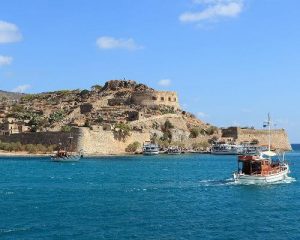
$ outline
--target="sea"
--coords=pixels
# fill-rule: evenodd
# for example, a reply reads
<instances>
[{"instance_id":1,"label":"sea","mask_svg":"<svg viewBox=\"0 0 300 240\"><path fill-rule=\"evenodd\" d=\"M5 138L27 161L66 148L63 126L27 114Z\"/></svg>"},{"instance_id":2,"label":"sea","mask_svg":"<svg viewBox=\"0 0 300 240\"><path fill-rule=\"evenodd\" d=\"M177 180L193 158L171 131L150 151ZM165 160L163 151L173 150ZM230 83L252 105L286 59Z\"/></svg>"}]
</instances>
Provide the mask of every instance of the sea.
<instances>
[{"instance_id":1,"label":"sea","mask_svg":"<svg viewBox=\"0 0 300 240\"><path fill-rule=\"evenodd\" d=\"M79 239L164 239L168 240L201 239L300 239L300 145L294 147L294 151L286 155L291 167L290 178L282 183L263 185L238 185L233 182L232 174L237 168L236 156L220 156L189 154L174 156L140 156L85 158L76 163L61 163L51 162L49 158L31 157L0 157L0 239L50 239Z\"/></svg>"}]
</instances>

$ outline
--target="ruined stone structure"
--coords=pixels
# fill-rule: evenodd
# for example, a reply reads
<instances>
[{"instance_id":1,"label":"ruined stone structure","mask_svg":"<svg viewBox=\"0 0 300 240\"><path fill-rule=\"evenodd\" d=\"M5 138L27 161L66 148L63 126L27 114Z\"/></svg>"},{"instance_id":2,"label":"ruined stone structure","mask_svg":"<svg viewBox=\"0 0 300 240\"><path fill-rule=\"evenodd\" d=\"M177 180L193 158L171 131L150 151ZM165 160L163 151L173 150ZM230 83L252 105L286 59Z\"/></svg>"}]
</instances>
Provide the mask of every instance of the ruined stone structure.
<instances>
[{"instance_id":1,"label":"ruined stone structure","mask_svg":"<svg viewBox=\"0 0 300 240\"><path fill-rule=\"evenodd\" d=\"M142 92L134 92L132 95L132 102L137 105L140 105L150 107L162 105L173 107L176 110L180 109L180 107L177 94L176 92L166 91L144 91Z\"/></svg>"},{"instance_id":2,"label":"ruined stone structure","mask_svg":"<svg viewBox=\"0 0 300 240\"><path fill-rule=\"evenodd\" d=\"M59 145L60 143L68 147L70 151L75 151L80 150L78 146L79 139L83 138L82 137L80 128L73 128L71 133L61 132L33 132L19 133L8 135L0 135L0 141L12 143L13 142L19 142L22 144L32 144L53 145Z\"/></svg>"},{"instance_id":3,"label":"ruined stone structure","mask_svg":"<svg viewBox=\"0 0 300 240\"><path fill-rule=\"evenodd\" d=\"M258 141L258 145L265 146L267 146L269 142L269 134L268 130L267 130L245 129L236 127L231 127L226 129L222 129L222 138L232 138L235 142L240 143L248 142L249 143L253 142ZM286 132L284 129L277 129L271 131L271 136L272 148L285 150L288 151L292 149Z\"/></svg>"}]
</instances>

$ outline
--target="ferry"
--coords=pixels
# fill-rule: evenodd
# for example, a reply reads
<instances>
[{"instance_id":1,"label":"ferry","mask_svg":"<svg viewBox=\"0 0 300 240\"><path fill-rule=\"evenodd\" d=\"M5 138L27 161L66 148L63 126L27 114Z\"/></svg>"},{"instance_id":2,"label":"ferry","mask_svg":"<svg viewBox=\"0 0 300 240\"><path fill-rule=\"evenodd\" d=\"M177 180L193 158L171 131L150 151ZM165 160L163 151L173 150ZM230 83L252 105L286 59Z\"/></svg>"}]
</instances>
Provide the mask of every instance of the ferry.
<instances>
[{"instance_id":1,"label":"ferry","mask_svg":"<svg viewBox=\"0 0 300 240\"><path fill-rule=\"evenodd\" d=\"M238 168L237 172L234 172L233 174L234 182L242 184L261 184L277 182L282 181L288 178L289 171L289 166L284 157L284 152L281 159L278 154L271 150L271 119L269 114L268 116L268 120L264 126L269 126L269 140L268 151L265 151L258 154L253 155L247 154L249 155L242 155L238 157ZM278 155L278 160L274 162L273 158Z\"/></svg>"},{"instance_id":2,"label":"ferry","mask_svg":"<svg viewBox=\"0 0 300 240\"><path fill-rule=\"evenodd\" d=\"M159 146L157 144L149 143L151 142L146 142L145 144L144 142L143 149L143 154L146 155L158 155L159 153Z\"/></svg>"}]
</instances>

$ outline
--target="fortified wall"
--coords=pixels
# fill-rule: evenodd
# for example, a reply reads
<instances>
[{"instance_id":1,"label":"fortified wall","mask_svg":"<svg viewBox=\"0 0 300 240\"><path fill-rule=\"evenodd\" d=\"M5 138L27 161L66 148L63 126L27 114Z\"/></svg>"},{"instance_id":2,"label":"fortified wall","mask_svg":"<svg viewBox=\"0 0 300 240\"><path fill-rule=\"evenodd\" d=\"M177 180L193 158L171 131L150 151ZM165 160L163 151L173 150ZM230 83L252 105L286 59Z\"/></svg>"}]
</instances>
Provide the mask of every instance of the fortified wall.
<instances>
[{"instance_id":1,"label":"fortified wall","mask_svg":"<svg viewBox=\"0 0 300 240\"><path fill-rule=\"evenodd\" d=\"M168 91L144 91L142 92L134 92L132 95L131 100L133 104L149 107L157 106L162 105L173 107L176 110L180 109L180 107L177 94L176 92Z\"/></svg>"},{"instance_id":2,"label":"fortified wall","mask_svg":"<svg viewBox=\"0 0 300 240\"><path fill-rule=\"evenodd\" d=\"M78 145L79 139L83 138L82 137L80 129L79 129L74 128L70 133L62 132L32 132L20 133L8 135L0 135L0 141L12 143L13 142L19 142L22 144L32 144L53 145L59 145L61 142L63 146L68 146L71 151L75 151L79 150Z\"/></svg>"},{"instance_id":3,"label":"fortified wall","mask_svg":"<svg viewBox=\"0 0 300 240\"><path fill-rule=\"evenodd\" d=\"M267 146L269 142L269 131L267 130L245 129L235 127L231 127L226 129L222 129L222 137L225 138L231 138L237 142L239 143L256 141L257 140L259 145L263 146ZM271 143L272 147L276 149L280 149L288 151L292 150L291 145L289 141L288 136L285 130L283 129L277 129L275 130L271 130Z\"/></svg>"}]
</instances>

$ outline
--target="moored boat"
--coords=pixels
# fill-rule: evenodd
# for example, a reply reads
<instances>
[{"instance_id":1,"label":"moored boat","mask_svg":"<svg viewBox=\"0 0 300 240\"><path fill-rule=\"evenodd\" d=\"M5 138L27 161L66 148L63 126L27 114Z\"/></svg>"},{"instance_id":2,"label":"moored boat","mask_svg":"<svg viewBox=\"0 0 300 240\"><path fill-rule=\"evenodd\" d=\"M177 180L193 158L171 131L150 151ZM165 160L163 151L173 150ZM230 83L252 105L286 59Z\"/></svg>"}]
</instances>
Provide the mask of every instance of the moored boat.
<instances>
[{"instance_id":1,"label":"moored boat","mask_svg":"<svg viewBox=\"0 0 300 240\"><path fill-rule=\"evenodd\" d=\"M169 147L167 151L167 154L170 155L180 155L182 152L180 148L178 147Z\"/></svg>"},{"instance_id":2,"label":"moored boat","mask_svg":"<svg viewBox=\"0 0 300 240\"><path fill-rule=\"evenodd\" d=\"M211 154L216 155L237 155L242 153L243 149L244 148L240 145L227 144L221 143L217 143L213 145L211 149Z\"/></svg>"},{"instance_id":3,"label":"moored boat","mask_svg":"<svg viewBox=\"0 0 300 240\"><path fill-rule=\"evenodd\" d=\"M149 143L151 142L146 142L145 144L144 142L143 149L143 154L146 155L158 155L159 153L159 146L157 144Z\"/></svg>"}]
</instances>

